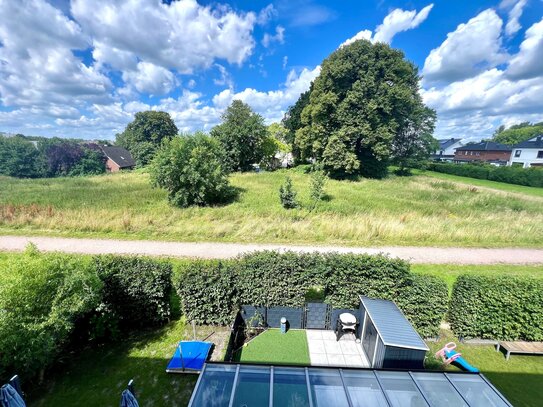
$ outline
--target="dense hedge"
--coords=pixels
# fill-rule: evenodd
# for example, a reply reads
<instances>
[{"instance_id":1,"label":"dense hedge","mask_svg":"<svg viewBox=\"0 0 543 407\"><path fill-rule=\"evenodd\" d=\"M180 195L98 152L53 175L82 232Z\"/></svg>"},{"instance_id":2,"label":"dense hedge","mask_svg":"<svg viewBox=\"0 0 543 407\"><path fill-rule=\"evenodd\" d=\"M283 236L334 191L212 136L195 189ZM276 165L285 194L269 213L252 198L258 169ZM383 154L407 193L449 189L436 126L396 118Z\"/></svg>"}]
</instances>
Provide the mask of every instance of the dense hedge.
<instances>
[{"instance_id":1,"label":"dense hedge","mask_svg":"<svg viewBox=\"0 0 543 407\"><path fill-rule=\"evenodd\" d=\"M266 251L245 255L226 262L216 262L202 261L190 264L183 270L175 284L184 312L188 319L193 319L200 323L227 324L232 322L235 313L243 303L259 306L302 306L305 301L305 296L312 287L319 286L324 290L326 303L338 308L358 307L358 294L395 300L423 337L437 335L441 320L445 312L448 297L446 284L433 278L411 275L408 262L380 255L324 254L299 254L291 252L281 253ZM422 312L416 307L426 307Z\"/></svg>"},{"instance_id":2,"label":"dense hedge","mask_svg":"<svg viewBox=\"0 0 543 407\"><path fill-rule=\"evenodd\" d=\"M103 283L102 296L102 302L105 308L117 318L121 327L130 328L159 324L168 320L170 316L170 299L172 288L171 280L172 270L171 264L146 258L136 257L110 256L97 256L94 261L95 268L100 279Z\"/></svg>"},{"instance_id":3,"label":"dense hedge","mask_svg":"<svg viewBox=\"0 0 543 407\"><path fill-rule=\"evenodd\" d=\"M507 340L520 340L543 341L543 280L511 276L503 277L460 275L454 285L449 310L449 320L454 333L461 337L472 337Z\"/></svg>"},{"instance_id":4,"label":"dense hedge","mask_svg":"<svg viewBox=\"0 0 543 407\"><path fill-rule=\"evenodd\" d=\"M506 166L498 167L490 165L472 164L455 164L431 163L427 166L429 170L439 172L468 177L521 185L536 187L543 187L543 169L534 167L528 168L524 168L512 166Z\"/></svg>"},{"instance_id":5,"label":"dense hedge","mask_svg":"<svg viewBox=\"0 0 543 407\"><path fill-rule=\"evenodd\" d=\"M0 378L8 379L15 372L28 379L36 375L43 376L43 371L68 349L76 349L86 345L92 339L111 339L111 334L121 329L137 328L157 324L169 318L171 285L171 264L148 259L117 257L99 257L95 258L55 254L42 254L33 249L22 255L15 255L2 263L0 283Z\"/></svg>"}]
</instances>

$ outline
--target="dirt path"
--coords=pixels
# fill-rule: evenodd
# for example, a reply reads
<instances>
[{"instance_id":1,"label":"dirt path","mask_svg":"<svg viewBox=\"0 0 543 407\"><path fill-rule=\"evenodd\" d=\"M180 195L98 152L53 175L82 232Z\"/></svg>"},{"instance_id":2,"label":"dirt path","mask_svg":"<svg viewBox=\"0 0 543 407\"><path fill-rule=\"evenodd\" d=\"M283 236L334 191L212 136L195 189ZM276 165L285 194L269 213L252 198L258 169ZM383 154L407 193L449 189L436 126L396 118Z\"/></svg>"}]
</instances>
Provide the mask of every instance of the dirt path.
<instances>
[{"instance_id":1,"label":"dirt path","mask_svg":"<svg viewBox=\"0 0 543 407\"><path fill-rule=\"evenodd\" d=\"M311 246L272 244L200 243L187 243L152 241L136 241L97 239L85 239L44 237L0 236L0 250L7 251L22 251L29 242L33 242L42 251L58 251L70 253L93 254L136 254L140 255L220 259L235 257L240 254L260 250L276 250L280 251L291 250L301 252L311 252L370 253L368 254L385 253L416 263L440 264L543 264L543 249L503 248L448 248L426 247L357 247Z\"/></svg>"}]
</instances>

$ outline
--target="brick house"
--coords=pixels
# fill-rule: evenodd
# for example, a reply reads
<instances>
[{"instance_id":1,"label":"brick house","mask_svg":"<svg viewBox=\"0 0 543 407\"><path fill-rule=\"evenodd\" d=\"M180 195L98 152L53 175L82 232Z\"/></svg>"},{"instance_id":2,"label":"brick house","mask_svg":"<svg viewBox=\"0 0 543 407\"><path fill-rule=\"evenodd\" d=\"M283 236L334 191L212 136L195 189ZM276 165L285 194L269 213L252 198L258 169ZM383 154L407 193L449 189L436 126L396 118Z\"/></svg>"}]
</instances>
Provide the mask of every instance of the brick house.
<instances>
[{"instance_id":1,"label":"brick house","mask_svg":"<svg viewBox=\"0 0 543 407\"><path fill-rule=\"evenodd\" d=\"M121 170L132 169L136 166L135 160L134 160L129 151L121 147L115 146L100 146L103 152L107 159L106 164L106 170L109 172L117 172Z\"/></svg>"},{"instance_id":2,"label":"brick house","mask_svg":"<svg viewBox=\"0 0 543 407\"><path fill-rule=\"evenodd\" d=\"M512 149L510 146L489 141L479 142L481 143L468 144L455 150L454 162L458 163L475 162L484 162L496 165L506 165L510 159Z\"/></svg>"}]
</instances>

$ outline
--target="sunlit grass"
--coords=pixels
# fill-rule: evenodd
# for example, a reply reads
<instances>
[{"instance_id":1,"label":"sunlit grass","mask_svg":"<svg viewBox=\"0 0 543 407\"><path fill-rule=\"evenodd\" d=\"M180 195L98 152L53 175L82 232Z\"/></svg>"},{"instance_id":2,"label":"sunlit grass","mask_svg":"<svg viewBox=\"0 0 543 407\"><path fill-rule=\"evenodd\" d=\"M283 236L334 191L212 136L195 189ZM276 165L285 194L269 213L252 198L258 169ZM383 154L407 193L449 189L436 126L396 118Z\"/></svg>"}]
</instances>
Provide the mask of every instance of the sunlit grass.
<instances>
[{"instance_id":1,"label":"sunlit grass","mask_svg":"<svg viewBox=\"0 0 543 407\"><path fill-rule=\"evenodd\" d=\"M110 174L96 177L31 180L22 180L0 177L0 234L42 234L51 235L187 241L272 242L360 245L517 246L540 246L543 242L543 199L530 195L514 194L440 180L425 176L393 177L383 180L340 181L328 180L326 187L327 196L312 213L306 209L286 211L279 203L278 190L286 175L291 176L301 202L309 207L309 176L296 171L283 172L235 174L231 177L232 184L240 189L239 199L228 205L217 207L180 209L169 206L164 192L150 187L147 173Z\"/></svg>"}]
</instances>

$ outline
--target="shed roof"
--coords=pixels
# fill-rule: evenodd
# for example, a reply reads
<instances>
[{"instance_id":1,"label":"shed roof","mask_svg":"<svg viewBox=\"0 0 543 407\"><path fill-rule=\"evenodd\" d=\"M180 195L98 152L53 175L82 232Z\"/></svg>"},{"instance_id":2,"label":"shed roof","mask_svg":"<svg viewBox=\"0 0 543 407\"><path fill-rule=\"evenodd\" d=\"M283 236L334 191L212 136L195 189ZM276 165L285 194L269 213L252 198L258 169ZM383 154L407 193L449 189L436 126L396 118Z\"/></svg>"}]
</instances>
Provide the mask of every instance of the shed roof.
<instances>
[{"instance_id":1,"label":"shed roof","mask_svg":"<svg viewBox=\"0 0 543 407\"><path fill-rule=\"evenodd\" d=\"M429 349L423 340L393 301L369 298L370 297L360 296L361 301L379 334L384 344L383 345L429 351Z\"/></svg>"},{"instance_id":2,"label":"shed roof","mask_svg":"<svg viewBox=\"0 0 543 407\"><path fill-rule=\"evenodd\" d=\"M136 163L129 151L122 147L116 146L102 146L101 148L106 156L117 164L120 168L135 167Z\"/></svg>"}]
</instances>

